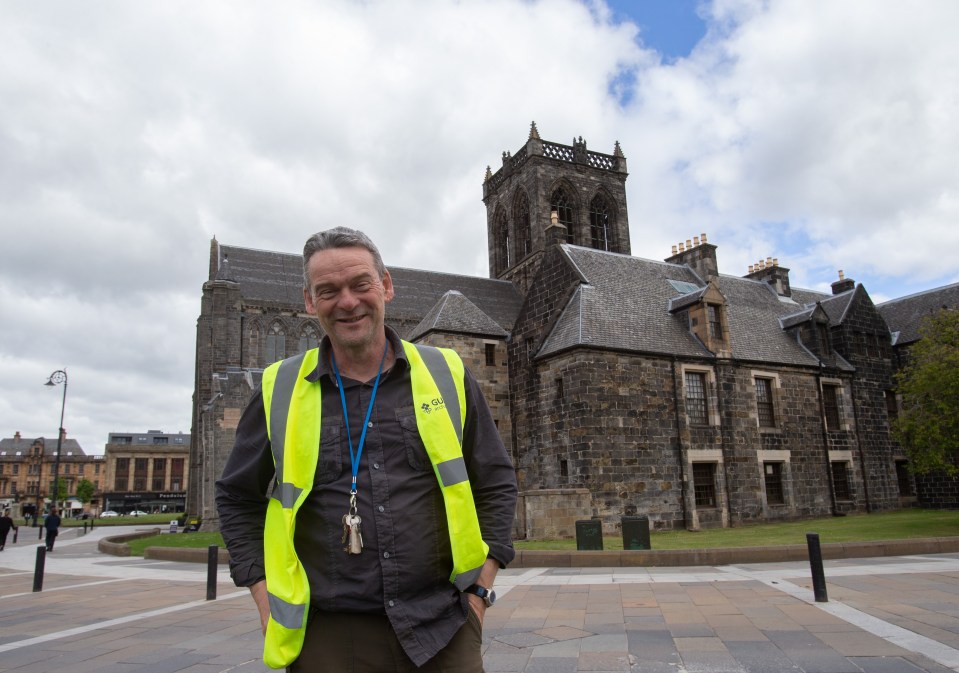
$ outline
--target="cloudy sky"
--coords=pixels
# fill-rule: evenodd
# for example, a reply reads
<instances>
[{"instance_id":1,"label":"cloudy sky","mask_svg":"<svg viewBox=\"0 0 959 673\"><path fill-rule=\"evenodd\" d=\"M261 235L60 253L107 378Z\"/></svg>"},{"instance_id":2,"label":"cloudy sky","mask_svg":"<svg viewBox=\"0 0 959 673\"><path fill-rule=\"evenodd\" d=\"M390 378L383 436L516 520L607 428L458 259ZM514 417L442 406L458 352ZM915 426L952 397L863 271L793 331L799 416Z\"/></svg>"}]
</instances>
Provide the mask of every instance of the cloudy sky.
<instances>
[{"instance_id":1,"label":"cloudy sky","mask_svg":"<svg viewBox=\"0 0 959 673\"><path fill-rule=\"evenodd\" d=\"M959 280L959 214L959 4L951 0L718 0L700 3L671 0L388 0L96 2L0 0L0 379L0 436L56 437L62 390L42 386L52 371L65 367L69 376L65 426L89 454L100 454L109 431L190 431L195 329L212 236L229 245L296 252L311 232L346 222L372 233L388 264L485 276L488 268L481 184L487 164L496 170L503 150L517 151L534 119L544 139L566 143L581 135L593 151L610 152L619 139L631 170L627 188L633 254L654 259L667 257L672 244L705 231L717 246L721 272L742 275L755 260L777 256L796 286L826 290L841 268L880 301Z\"/></svg>"}]
</instances>

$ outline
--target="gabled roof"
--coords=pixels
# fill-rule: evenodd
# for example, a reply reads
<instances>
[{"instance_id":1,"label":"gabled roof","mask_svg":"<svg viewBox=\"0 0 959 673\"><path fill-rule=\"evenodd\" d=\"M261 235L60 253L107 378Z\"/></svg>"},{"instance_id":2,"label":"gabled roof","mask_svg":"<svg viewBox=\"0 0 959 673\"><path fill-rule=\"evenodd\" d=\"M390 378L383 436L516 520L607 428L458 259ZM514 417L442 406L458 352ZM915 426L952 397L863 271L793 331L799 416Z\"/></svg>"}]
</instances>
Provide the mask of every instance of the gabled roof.
<instances>
[{"instance_id":1,"label":"gabled roof","mask_svg":"<svg viewBox=\"0 0 959 673\"><path fill-rule=\"evenodd\" d=\"M691 357L713 357L691 333L682 313L671 315L669 310L702 293L703 283L688 267L563 244L562 252L581 274L585 281L573 294L544 341L538 355L546 355L577 346L605 347L619 350ZM718 288L726 299L726 319L730 335L732 357L741 360L817 367L818 359L781 327L779 319L803 309L801 304L781 297L765 282L721 274L717 279ZM690 292L679 292L676 284L690 283L702 289ZM801 290L804 299L827 299L828 295Z\"/></svg>"},{"instance_id":2,"label":"gabled roof","mask_svg":"<svg viewBox=\"0 0 959 673\"><path fill-rule=\"evenodd\" d=\"M386 315L387 322L419 323L447 291L456 290L466 297L482 312L504 330L510 331L520 309L523 298L509 281L395 267L388 267L395 288L395 297L387 306ZM238 284L241 295L246 302L254 304L269 304L302 307L302 258L298 255L219 245L219 268L226 266L228 279Z\"/></svg>"},{"instance_id":3,"label":"gabled roof","mask_svg":"<svg viewBox=\"0 0 959 673\"><path fill-rule=\"evenodd\" d=\"M27 455L32 447L34 442L38 439L43 441L43 452L45 456L52 456L56 454L57 441L56 437L52 438L34 438L20 437L19 439L13 438L8 438L0 439L0 451L4 452L8 455L16 455L16 451L20 451L22 455ZM76 456L87 456L76 439L66 438L61 442L61 457L65 457L69 454Z\"/></svg>"},{"instance_id":4,"label":"gabled roof","mask_svg":"<svg viewBox=\"0 0 959 673\"><path fill-rule=\"evenodd\" d=\"M444 294L423 319L410 333L409 340L414 340L432 331L457 333L500 338L508 337L508 333L461 293L455 290L450 290Z\"/></svg>"},{"instance_id":5,"label":"gabled roof","mask_svg":"<svg viewBox=\"0 0 959 673\"><path fill-rule=\"evenodd\" d=\"M822 299L819 302L829 319L831 325L839 325L843 322L856 294L856 288L836 295L832 295Z\"/></svg>"},{"instance_id":6,"label":"gabled roof","mask_svg":"<svg viewBox=\"0 0 959 673\"><path fill-rule=\"evenodd\" d=\"M893 333L899 333L896 341L896 345L912 343L920 338L919 328L923 318L940 310L944 307L959 309L959 282L882 303L877 305L878 309Z\"/></svg>"}]
</instances>

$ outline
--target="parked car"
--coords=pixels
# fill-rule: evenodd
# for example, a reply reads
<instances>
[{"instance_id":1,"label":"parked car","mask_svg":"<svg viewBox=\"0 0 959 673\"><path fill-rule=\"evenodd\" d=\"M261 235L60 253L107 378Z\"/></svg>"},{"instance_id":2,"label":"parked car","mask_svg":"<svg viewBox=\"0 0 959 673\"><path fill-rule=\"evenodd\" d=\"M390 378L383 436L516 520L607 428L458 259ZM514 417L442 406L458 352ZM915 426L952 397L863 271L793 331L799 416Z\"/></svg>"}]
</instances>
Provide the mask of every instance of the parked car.
<instances>
[{"instance_id":1,"label":"parked car","mask_svg":"<svg viewBox=\"0 0 959 673\"><path fill-rule=\"evenodd\" d=\"M139 510L134 510L130 512L129 511L129 515L134 517L145 516L149 513Z\"/></svg>"},{"instance_id":2,"label":"parked car","mask_svg":"<svg viewBox=\"0 0 959 673\"><path fill-rule=\"evenodd\" d=\"M100 515L102 518L117 517L120 515L115 511L109 510L106 511L103 511Z\"/></svg>"}]
</instances>

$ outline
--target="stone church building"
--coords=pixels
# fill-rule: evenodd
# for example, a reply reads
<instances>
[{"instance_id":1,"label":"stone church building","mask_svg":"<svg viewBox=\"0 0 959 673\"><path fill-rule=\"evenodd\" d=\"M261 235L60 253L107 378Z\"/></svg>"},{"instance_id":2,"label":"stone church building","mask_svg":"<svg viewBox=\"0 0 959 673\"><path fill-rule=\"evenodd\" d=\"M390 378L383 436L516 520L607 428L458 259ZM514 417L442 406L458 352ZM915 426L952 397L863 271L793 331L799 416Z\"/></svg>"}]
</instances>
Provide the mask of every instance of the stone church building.
<instances>
[{"instance_id":1,"label":"stone church building","mask_svg":"<svg viewBox=\"0 0 959 673\"><path fill-rule=\"evenodd\" d=\"M487 211L489 279L390 266L397 297L387 307L387 322L407 340L456 348L483 386L504 442L514 458L521 495L516 527L519 537L573 536L575 519L600 517L608 533L616 529L622 516L647 516L655 529L696 528L913 506L927 498L907 469L906 455L890 436L889 421L898 408L892 382L898 355L930 307L959 305L959 284L876 306L863 286L841 276L829 294L791 287L788 269L770 258L751 267L745 277L721 273L716 247L702 233L677 245L663 261L631 257L626 195L627 162L617 142L610 155L589 150L582 137L567 145L542 140L534 123L525 144L514 153L504 152L500 169L486 172L482 195ZM236 423L266 364L314 347L323 334L303 307L301 255L237 248L213 240L198 325L188 511L216 527L212 488L232 446Z\"/></svg>"}]
</instances>

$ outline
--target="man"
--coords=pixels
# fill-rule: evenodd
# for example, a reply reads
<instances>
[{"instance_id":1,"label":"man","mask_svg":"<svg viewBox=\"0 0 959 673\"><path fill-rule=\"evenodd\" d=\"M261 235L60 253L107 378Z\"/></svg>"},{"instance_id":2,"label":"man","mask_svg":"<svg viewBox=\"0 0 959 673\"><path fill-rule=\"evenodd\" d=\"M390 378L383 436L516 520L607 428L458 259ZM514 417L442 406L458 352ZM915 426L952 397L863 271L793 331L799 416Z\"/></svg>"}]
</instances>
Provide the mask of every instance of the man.
<instances>
[{"instance_id":1,"label":"man","mask_svg":"<svg viewBox=\"0 0 959 673\"><path fill-rule=\"evenodd\" d=\"M9 533L11 529L18 530L18 528L10 516L10 510L6 509L0 517L0 551L4 550L6 541Z\"/></svg>"},{"instance_id":2,"label":"man","mask_svg":"<svg viewBox=\"0 0 959 673\"><path fill-rule=\"evenodd\" d=\"M58 530L61 524L61 519L57 513L57 509L53 507L45 519L43 525L46 530L46 537L45 542L47 551L52 553L55 540L58 535Z\"/></svg>"},{"instance_id":3,"label":"man","mask_svg":"<svg viewBox=\"0 0 959 673\"><path fill-rule=\"evenodd\" d=\"M250 586L265 634L264 659L270 667L309 672L482 671L481 628L484 612L496 598L492 588L496 573L514 557L510 536L516 501L515 474L478 384L453 351L413 346L384 325L385 305L395 296L392 281L373 242L364 233L341 227L311 236L303 249L306 312L317 317L326 334L318 348L268 367L237 427L236 442L216 491L221 530L231 556L231 573L237 586Z\"/></svg>"}]
</instances>

